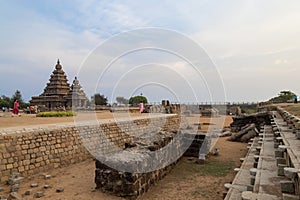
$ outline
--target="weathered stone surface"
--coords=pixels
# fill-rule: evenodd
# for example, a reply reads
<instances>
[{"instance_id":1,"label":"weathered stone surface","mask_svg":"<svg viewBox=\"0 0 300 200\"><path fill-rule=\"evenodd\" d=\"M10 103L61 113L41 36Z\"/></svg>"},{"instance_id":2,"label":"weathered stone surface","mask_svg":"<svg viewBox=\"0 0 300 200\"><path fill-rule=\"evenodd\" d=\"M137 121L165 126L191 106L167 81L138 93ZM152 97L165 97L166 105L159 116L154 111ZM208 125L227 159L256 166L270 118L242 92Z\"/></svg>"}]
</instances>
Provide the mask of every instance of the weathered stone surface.
<instances>
[{"instance_id":1,"label":"weathered stone surface","mask_svg":"<svg viewBox=\"0 0 300 200\"><path fill-rule=\"evenodd\" d=\"M252 176L256 176L257 170L257 168L251 168L250 171L250 175Z\"/></svg>"},{"instance_id":2,"label":"weathered stone surface","mask_svg":"<svg viewBox=\"0 0 300 200\"><path fill-rule=\"evenodd\" d=\"M44 185L44 188L47 189L51 186L48 185Z\"/></svg>"},{"instance_id":3,"label":"weathered stone surface","mask_svg":"<svg viewBox=\"0 0 300 200\"><path fill-rule=\"evenodd\" d=\"M32 191L30 190L26 190L24 194L25 195L31 195Z\"/></svg>"},{"instance_id":4,"label":"weathered stone surface","mask_svg":"<svg viewBox=\"0 0 300 200\"><path fill-rule=\"evenodd\" d=\"M40 198L44 196L44 193L41 191L37 191L34 195L35 198Z\"/></svg>"},{"instance_id":5,"label":"weathered stone surface","mask_svg":"<svg viewBox=\"0 0 300 200\"><path fill-rule=\"evenodd\" d=\"M284 176L284 169L286 166L286 164L278 164L277 175L280 176Z\"/></svg>"},{"instance_id":6,"label":"weathered stone surface","mask_svg":"<svg viewBox=\"0 0 300 200\"><path fill-rule=\"evenodd\" d=\"M293 181L280 181L281 191L282 193L286 193L293 194L295 193L295 189Z\"/></svg>"},{"instance_id":7,"label":"weathered stone surface","mask_svg":"<svg viewBox=\"0 0 300 200\"><path fill-rule=\"evenodd\" d=\"M0 195L0 200L7 200L7 197L3 195Z\"/></svg>"},{"instance_id":8,"label":"weathered stone surface","mask_svg":"<svg viewBox=\"0 0 300 200\"><path fill-rule=\"evenodd\" d=\"M11 192L18 192L19 188L19 184L15 184L11 186Z\"/></svg>"},{"instance_id":9,"label":"weathered stone surface","mask_svg":"<svg viewBox=\"0 0 300 200\"><path fill-rule=\"evenodd\" d=\"M32 189L34 187L38 187L38 184L36 183L32 183L31 185Z\"/></svg>"},{"instance_id":10,"label":"weathered stone surface","mask_svg":"<svg viewBox=\"0 0 300 200\"><path fill-rule=\"evenodd\" d=\"M148 190L150 186L165 176L175 165L186 149L188 149L189 145L196 145L192 141L193 138L199 139L189 132L185 133L178 131L160 131L159 133L155 132L151 132L141 136L137 139L126 145L126 149L118 153L116 153L105 159L105 164L97 159L96 162L96 175L95 180L97 189L114 194L114 195L126 197L135 198ZM171 142L174 147L173 151L166 151L164 154L156 155L155 159L159 159L153 163L154 158L150 156L152 151L161 149L166 146ZM152 170L148 167L158 162L165 167ZM197 143L197 157L199 154L199 149L202 145ZM124 167L125 165L128 172L123 172L122 167ZM174 162L169 162L171 158ZM116 169L121 166L120 170ZM172 139L176 136L176 140ZM113 168L109 166L116 166Z\"/></svg>"},{"instance_id":11,"label":"weathered stone surface","mask_svg":"<svg viewBox=\"0 0 300 200\"><path fill-rule=\"evenodd\" d=\"M53 176L49 175L45 175L44 177L45 179L49 179Z\"/></svg>"},{"instance_id":12,"label":"weathered stone surface","mask_svg":"<svg viewBox=\"0 0 300 200\"><path fill-rule=\"evenodd\" d=\"M57 194L58 193L60 193L64 192L64 188L60 187L56 189Z\"/></svg>"},{"instance_id":13,"label":"weathered stone surface","mask_svg":"<svg viewBox=\"0 0 300 200\"><path fill-rule=\"evenodd\" d=\"M299 170L295 168L285 167L284 170L284 175L288 178L292 180L296 177L298 172L299 172Z\"/></svg>"},{"instance_id":14,"label":"weathered stone surface","mask_svg":"<svg viewBox=\"0 0 300 200\"><path fill-rule=\"evenodd\" d=\"M283 196L283 200L299 200L300 199L298 195L294 195L285 193L283 193L282 198Z\"/></svg>"},{"instance_id":15,"label":"weathered stone surface","mask_svg":"<svg viewBox=\"0 0 300 200\"><path fill-rule=\"evenodd\" d=\"M22 200L22 196L18 193L17 192L14 192L10 193L7 199L8 200Z\"/></svg>"},{"instance_id":16,"label":"weathered stone surface","mask_svg":"<svg viewBox=\"0 0 300 200\"><path fill-rule=\"evenodd\" d=\"M19 184L23 181L24 177L19 177L15 178L11 178L8 180L8 184L10 185Z\"/></svg>"},{"instance_id":17,"label":"weathered stone surface","mask_svg":"<svg viewBox=\"0 0 300 200\"><path fill-rule=\"evenodd\" d=\"M257 195L250 191L246 191L242 192L242 196L241 194L242 200L255 200Z\"/></svg>"}]
</instances>

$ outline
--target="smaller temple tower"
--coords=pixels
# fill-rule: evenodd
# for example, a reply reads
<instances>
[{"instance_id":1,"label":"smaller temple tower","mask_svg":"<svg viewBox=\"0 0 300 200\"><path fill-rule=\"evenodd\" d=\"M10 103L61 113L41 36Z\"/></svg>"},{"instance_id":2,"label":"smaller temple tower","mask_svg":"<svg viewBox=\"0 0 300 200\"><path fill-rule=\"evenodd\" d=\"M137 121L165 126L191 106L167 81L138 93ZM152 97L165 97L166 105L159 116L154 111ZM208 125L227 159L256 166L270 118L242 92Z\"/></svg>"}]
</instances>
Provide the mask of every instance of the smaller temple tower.
<instances>
[{"instance_id":1,"label":"smaller temple tower","mask_svg":"<svg viewBox=\"0 0 300 200\"><path fill-rule=\"evenodd\" d=\"M71 109L73 101L75 104L73 107L81 108L86 106L88 100L78 81L76 76L71 87L68 82L66 74L63 70L59 60L58 60L54 70L51 75L49 81L46 86L43 93L41 95L32 97L32 99L30 102L31 105L37 105L42 110L60 110Z\"/></svg>"},{"instance_id":2,"label":"smaller temple tower","mask_svg":"<svg viewBox=\"0 0 300 200\"><path fill-rule=\"evenodd\" d=\"M87 98L86 95L82 89L81 85L80 85L78 80L76 76L75 79L74 78L73 83L69 92L66 98L67 102L67 107L79 108L86 107L87 102Z\"/></svg>"}]
</instances>

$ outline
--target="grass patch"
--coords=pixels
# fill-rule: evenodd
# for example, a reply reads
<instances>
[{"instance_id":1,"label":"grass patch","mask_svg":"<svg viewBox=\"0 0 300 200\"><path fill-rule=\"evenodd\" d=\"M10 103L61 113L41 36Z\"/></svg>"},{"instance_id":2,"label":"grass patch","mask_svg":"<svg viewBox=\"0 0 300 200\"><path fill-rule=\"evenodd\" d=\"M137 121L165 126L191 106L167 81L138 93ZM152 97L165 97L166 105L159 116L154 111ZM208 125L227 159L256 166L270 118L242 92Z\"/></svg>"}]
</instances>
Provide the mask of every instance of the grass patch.
<instances>
[{"instance_id":1,"label":"grass patch","mask_svg":"<svg viewBox=\"0 0 300 200\"><path fill-rule=\"evenodd\" d=\"M56 112L41 112L36 115L36 117L63 117L76 116L76 113L72 111L64 112L66 111L60 111Z\"/></svg>"},{"instance_id":2,"label":"grass patch","mask_svg":"<svg viewBox=\"0 0 300 200\"><path fill-rule=\"evenodd\" d=\"M216 177L225 177L234 167L234 162L230 161L224 161L212 160L210 161L206 161L205 164L201 165L194 162L184 161L181 163L176 167L176 172L178 169L178 175L187 176L185 175L192 174L196 174L202 176L208 175Z\"/></svg>"},{"instance_id":3,"label":"grass patch","mask_svg":"<svg viewBox=\"0 0 300 200\"><path fill-rule=\"evenodd\" d=\"M241 108L242 113L251 114L258 112L257 111L257 109L255 108Z\"/></svg>"}]
</instances>

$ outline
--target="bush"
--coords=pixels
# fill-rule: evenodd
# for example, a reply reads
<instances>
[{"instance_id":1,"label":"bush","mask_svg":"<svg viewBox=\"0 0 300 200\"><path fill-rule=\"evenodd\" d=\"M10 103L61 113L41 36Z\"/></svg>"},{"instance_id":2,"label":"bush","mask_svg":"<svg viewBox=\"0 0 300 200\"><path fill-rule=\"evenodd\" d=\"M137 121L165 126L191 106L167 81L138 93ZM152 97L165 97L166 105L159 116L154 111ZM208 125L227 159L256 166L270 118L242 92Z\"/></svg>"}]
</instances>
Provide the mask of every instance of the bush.
<instances>
[{"instance_id":1,"label":"bush","mask_svg":"<svg viewBox=\"0 0 300 200\"><path fill-rule=\"evenodd\" d=\"M141 101L142 102L144 102L142 103L147 104L148 102L146 97L142 96L133 96L135 97L131 97L129 100L129 104L134 105L139 105Z\"/></svg>"},{"instance_id":2,"label":"bush","mask_svg":"<svg viewBox=\"0 0 300 200\"><path fill-rule=\"evenodd\" d=\"M76 113L72 111L65 112L63 111L61 112L41 112L36 115L38 117L63 117L76 116Z\"/></svg>"}]
</instances>

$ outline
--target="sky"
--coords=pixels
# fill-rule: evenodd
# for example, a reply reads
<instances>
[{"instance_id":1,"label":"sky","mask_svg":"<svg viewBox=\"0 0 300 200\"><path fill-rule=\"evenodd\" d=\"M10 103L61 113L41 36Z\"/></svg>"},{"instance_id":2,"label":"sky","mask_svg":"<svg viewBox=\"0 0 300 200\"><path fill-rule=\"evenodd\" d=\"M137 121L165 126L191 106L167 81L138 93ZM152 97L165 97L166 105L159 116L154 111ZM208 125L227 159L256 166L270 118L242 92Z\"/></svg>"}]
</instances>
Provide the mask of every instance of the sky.
<instances>
[{"instance_id":1,"label":"sky","mask_svg":"<svg viewBox=\"0 0 300 200\"><path fill-rule=\"evenodd\" d=\"M51 0L40 1L2 0L0 8L0 74L0 95L12 96L16 90L20 90L24 99L28 101L34 96L41 95L59 58L70 84L76 75L88 96L97 93L105 94L112 103L119 96L129 97L143 93L151 102L159 102L163 99L169 99L174 102L249 102L264 101L276 96L281 90L290 90L300 95L300 86L298 82L300 71L300 1L296 0L242 0L201 0L173 1L166 0L154 1L130 1L67 0L63 1Z\"/></svg>"}]
</instances>

